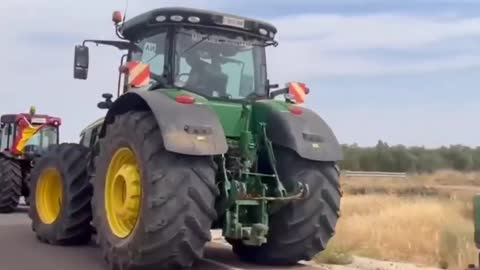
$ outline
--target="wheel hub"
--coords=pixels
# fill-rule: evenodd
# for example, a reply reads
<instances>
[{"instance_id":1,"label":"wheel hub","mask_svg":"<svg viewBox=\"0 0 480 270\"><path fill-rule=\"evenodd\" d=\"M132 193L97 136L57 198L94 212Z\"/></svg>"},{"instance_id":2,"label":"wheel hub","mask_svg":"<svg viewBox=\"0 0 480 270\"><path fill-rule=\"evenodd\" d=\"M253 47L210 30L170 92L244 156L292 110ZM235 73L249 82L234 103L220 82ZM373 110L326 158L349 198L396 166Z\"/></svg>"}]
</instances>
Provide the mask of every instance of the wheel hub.
<instances>
[{"instance_id":1,"label":"wheel hub","mask_svg":"<svg viewBox=\"0 0 480 270\"><path fill-rule=\"evenodd\" d=\"M36 209L40 219L43 223L48 224L53 224L57 219L60 215L62 206L63 198L63 192L62 177L60 173L57 169L53 168L48 168L40 176L37 184L35 200L36 202Z\"/></svg>"},{"instance_id":2,"label":"wheel hub","mask_svg":"<svg viewBox=\"0 0 480 270\"><path fill-rule=\"evenodd\" d=\"M120 148L113 156L108 169L105 190L105 201L108 223L113 234L120 238L126 238L132 233L136 226L140 214L141 204L141 179L139 167L134 153L128 148Z\"/></svg>"}]
</instances>

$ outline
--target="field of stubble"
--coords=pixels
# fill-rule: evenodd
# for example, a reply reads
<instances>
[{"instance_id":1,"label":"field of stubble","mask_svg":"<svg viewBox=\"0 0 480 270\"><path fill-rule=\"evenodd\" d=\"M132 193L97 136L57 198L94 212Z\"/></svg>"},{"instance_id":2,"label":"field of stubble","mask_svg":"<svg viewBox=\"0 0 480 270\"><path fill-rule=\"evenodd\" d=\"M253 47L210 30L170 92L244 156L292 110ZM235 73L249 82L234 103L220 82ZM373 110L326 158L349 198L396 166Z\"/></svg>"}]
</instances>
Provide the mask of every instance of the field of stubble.
<instances>
[{"instance_id":1,"label":"field of stubble","mask_svg":"<svg viewBox=\"0 0 480 270\"><path fill-rule=\"evenodd\" d=\"M329 243L328 248L316 258L318 262L348 264L354 256L358 256L390 261L405 262L448 269L465 269L467 264L476 262L477 252L473 240L472 196L476 193L480 193L480 173L465 174L449 171L442 171L434 174L409 176L407 180L389 179L341 178L344 195L341 208L341 217L337 225L337 233Z\"/></svg>"}]
</instances>

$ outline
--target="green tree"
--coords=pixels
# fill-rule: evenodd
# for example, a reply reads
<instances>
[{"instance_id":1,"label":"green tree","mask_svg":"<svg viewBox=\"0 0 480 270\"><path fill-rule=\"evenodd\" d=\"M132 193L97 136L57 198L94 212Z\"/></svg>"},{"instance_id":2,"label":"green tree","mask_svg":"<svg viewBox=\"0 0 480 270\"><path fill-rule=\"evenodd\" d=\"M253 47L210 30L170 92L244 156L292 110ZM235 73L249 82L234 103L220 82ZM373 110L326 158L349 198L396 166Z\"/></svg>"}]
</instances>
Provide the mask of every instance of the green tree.
<instances>
[{"instance_id":1,"label":"green tree","mask_svg":"<svg viewBox=\"0 0 480 270\"><path fill-rule=\"evenodd\" d=\"M440 169L453 169L463 171L480 170L480 147L475 148L459 145L454 145L447 147L442 147L435 149L428 149L424 147L406 147L402 145L390 146L387 143L380 140L375 147L360 147L357 145L343 145L344 159L341 163L342 170L357 170L372 171L376 170L392 172L433 172Z\"/></svg>"}]
</instances>

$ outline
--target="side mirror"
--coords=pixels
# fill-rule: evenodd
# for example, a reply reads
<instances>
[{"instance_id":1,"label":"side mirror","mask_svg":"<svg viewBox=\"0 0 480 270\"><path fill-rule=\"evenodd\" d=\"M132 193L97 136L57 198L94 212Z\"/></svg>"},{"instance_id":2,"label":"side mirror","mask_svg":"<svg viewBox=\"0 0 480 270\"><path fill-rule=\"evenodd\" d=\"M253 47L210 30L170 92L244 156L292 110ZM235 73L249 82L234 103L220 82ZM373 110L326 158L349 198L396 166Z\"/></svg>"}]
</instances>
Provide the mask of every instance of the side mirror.
<instances>
[{"instance_id":1,"label":"side mirror","mask_svg":"<svg viewBox=\"0 0 480 270\"><path fill-rule=\"evenodd\" d=\"M89 50L87 46L80 45L76 45L78 46L75 46L74 65L74 78L76 79L80 79L84 80L87 79L88 74L89 60Z\"/></svg>"}]
</instances>

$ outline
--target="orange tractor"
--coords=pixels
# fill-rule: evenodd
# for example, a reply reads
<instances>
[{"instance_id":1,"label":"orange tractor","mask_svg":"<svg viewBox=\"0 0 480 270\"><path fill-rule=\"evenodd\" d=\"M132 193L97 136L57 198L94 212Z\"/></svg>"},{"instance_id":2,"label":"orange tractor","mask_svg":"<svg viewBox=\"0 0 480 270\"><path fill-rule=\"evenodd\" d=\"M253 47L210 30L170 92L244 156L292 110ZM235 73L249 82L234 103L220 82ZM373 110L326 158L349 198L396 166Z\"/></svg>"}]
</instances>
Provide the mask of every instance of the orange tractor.
<instances>
[{"instance_id":1,"label":"orange tractor","mask_svg":"<svg viewBox=\"0 0 480 270\"><path fill-rule=\"evenodd\" d=\"M59 142L59 128L62 119L46 115L37 115L33 106L29 113L11 114L2 115L0 118L0 207L0 213L9 213L15 210L19 202L21 196L28 197L30 192L28 187L29 185L30 172L34 165L35 159L39 157L52 145L57 145Z\"/></svg>"}]
</instances>

